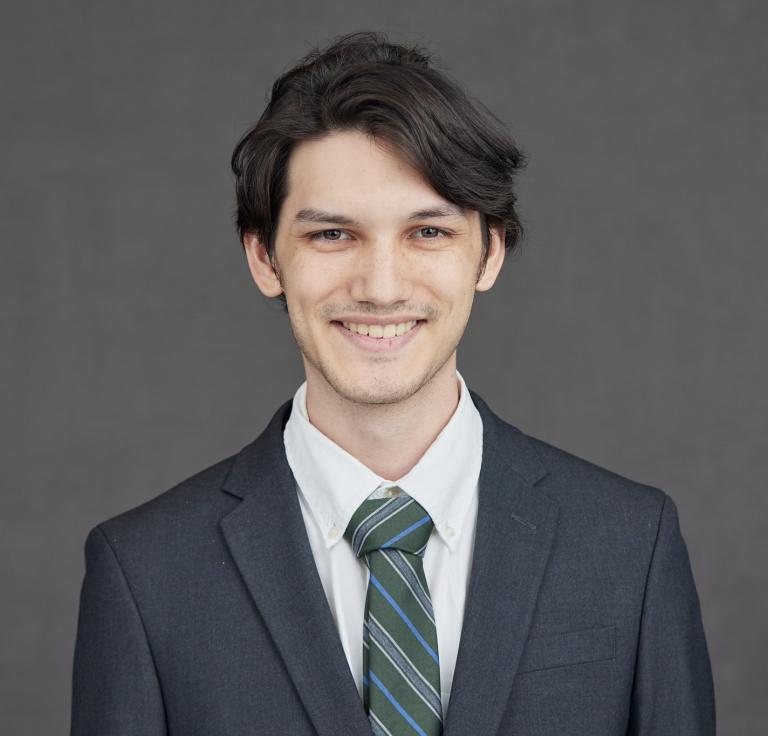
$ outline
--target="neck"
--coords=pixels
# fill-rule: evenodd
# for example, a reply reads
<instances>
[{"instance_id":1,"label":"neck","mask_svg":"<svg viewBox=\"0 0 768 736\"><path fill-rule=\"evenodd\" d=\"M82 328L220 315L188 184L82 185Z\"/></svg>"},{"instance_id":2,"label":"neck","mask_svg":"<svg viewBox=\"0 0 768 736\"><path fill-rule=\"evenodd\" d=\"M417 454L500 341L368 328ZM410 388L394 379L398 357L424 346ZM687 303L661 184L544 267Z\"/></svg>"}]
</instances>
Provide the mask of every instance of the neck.
<instances>
[{"instance_id":1,"label":"neck","mask_svg":"<svg viewBox=\"0 0 768 736\"><path fill-rule=\"evenodd\" d=\"M307 371L307 411L310 421L316 428L378 475L392 481L399 479L412 469L448 422L456 409L461 395L454 354L451 359L426 383L407 399L391 404L363 404L348 400L338 394L321 376L312 371Z\"/></svg>"}]
</instances>

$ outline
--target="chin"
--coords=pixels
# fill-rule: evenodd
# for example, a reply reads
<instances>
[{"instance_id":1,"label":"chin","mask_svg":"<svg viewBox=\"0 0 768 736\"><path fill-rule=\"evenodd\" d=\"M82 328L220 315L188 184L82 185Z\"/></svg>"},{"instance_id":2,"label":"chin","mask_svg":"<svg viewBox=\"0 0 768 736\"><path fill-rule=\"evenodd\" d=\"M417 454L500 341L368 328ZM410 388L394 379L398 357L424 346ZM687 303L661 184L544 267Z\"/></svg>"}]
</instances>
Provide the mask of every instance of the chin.
<instances>
[{"instance_id":1,"label":"chin","mask_svg":"<svg viewBox=\"0 0 768 736\"><path fill-rule=\"evenodd\" d=\"M352 377L346 377L335 380L331 377L326 376L326 379L336 393L346 400L357 404L380 405L397 403L407 399L417 391L421 383L414 384L402 379L395 379L391 381L383 381L369 375L362 379L357 381Z\"/></svg>"}]
</instances>

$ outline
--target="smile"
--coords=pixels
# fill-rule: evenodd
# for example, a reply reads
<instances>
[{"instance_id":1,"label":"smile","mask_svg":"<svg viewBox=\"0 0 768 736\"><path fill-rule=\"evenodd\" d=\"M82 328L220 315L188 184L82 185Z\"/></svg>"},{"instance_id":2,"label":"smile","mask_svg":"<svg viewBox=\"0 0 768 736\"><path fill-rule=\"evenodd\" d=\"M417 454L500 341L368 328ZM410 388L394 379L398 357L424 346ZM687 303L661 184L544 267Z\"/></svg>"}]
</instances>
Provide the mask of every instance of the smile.
<instances>
[{"instance_id":1,"label":"smile","mask_svg":"<svg viewBox=\"0 0 768 736\"><path fill-rule=\"evenodd\" d=\"M384 325L372 324L373 325L345 322L341 324L348 330L377 339L392 338L404 334L412 329L417 324L417 320L405 322Z\"/></svg>"},{"instance_id":2,"label":"smile","mask_svg":"<svg viewBox=\"0 0 768 736\"><path fill-rule=\"evenodd\" d=\"M354 323L333 321L333 324L346 339L358 348L371 352L389 352L405 346L417 336L426 320L412 321L382 325L369 325L361 323Z\"/></svg>"}]
</instances>

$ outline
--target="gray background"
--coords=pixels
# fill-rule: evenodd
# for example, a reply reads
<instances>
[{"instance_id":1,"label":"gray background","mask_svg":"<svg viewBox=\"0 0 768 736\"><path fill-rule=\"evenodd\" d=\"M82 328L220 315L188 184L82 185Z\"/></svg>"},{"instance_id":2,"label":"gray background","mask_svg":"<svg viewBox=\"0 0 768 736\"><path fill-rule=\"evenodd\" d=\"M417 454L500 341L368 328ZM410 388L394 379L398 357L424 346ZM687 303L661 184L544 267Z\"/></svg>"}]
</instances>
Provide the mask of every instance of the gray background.
<instances>
[{"instance_id":1,"label":"gray background","mask_svg":"<svg viewBox=\"0 0 768 736\"><path fill-rule=\"evenodd\" d=\"M2 34L2 268L3 422L0 526L2 666L0 728L3 734L64 734L68 727L71 667L85 534L92 525L151 497L251 441L303 377L286 317L260 296L250 279L232 224L233 197L228 158L239 135L261 113L269 83L310 47L345 31L373 28L428 45L462 84L506 122L531 160L521 184L521 207L528 234L520 256L507 261L494 291L479 297L459 355L459 370L498 413L525 431L627 476L665 489L677 502L700 593L715 677L720 734L764 734L768 600L765 479L767 473L765 364L768 77L767 5L757 2L543 2L471 3L249 2L46 3L6 6Z\"/></svg>"}]
</instances>

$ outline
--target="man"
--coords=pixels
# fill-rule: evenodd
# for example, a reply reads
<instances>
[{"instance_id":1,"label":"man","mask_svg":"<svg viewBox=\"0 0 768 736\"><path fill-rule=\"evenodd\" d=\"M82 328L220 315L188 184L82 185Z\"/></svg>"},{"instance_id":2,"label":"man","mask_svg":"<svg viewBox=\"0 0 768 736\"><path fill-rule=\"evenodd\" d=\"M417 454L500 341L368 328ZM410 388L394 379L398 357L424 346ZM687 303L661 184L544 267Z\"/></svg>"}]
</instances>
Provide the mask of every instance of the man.
<instances>
[{"instance_id":1,"label":"man","mask_svg":"<svg viewBox=\"0 0 768 736\"><path fill-rule=\"evenodd\" d=\"M267 110L233 152L240 234L254 282L265 296L283 300L303 361L307 379L253 443L152 500L95 527L88 536L74 672L73 735L353 734L702 735L715 733L712 679L699 605L675 504L663 491L633 482L524 434L495 415L456 370L456 353L476 293L490 289L520 235L513 184L524 159L498 121L431 66L425 52L388 43L380 34L359 32L312 53L275 83Z\"/></svg>"}]
</instances>

